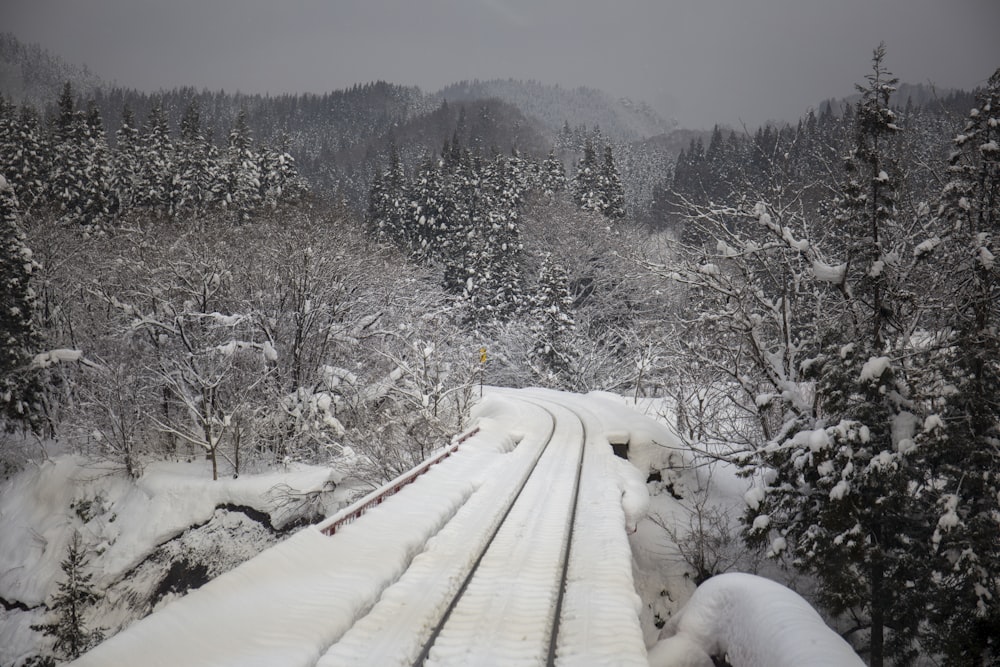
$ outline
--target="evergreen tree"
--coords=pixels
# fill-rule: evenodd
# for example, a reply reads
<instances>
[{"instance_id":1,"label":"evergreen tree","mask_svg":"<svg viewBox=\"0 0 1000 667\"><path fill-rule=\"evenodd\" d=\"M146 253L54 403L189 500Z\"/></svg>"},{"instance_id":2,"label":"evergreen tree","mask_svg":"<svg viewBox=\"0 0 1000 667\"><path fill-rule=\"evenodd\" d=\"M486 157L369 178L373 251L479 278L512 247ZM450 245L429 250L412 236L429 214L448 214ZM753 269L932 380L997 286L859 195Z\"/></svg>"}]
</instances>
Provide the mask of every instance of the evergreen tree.
<instances>
[{"instance_id":1,"label":"evergreen tree","mask_svg":"<svg viewBox=\"0 0 1000 667\"><path fill-rule=\"evenodd\" d=\"M559 193L565 190L566 186L566 179L565 168L561 160L556 156L555 149L551 149L541 167L540 178L540 187L543 193L549 196Z\"/></svg>"},{"instance_id":2,"label":"evergreen tree","mask_svg":"<svg viewBox=\"0 0 1000 667\"><path fill-rule=\"evenodd\" d=\"M84 150L81 157L83 161L82 169L85 178L82 190L83 198L83 218L89 225L99 225L109 221L113 207L112 176L112 158L107 142L102 120L96 103L89 101L83 131Z\"/></svg>"},{"instance_id":3,"label":"evergreen tree","mask_svg":"<svg viewBox=\"0 0 1000 667\"><path fill-rule=\"evenodd\" d=\"M611 146L605 145L603 161L599 163L593 143L588 139L584 148L584 154L579 163L573 185L574 198L578 206L584 210L599 213L613 219L619 219L625 216L625 202L624 189L615 163Z\"/></svg>"},{"instance_id":4,"label":"evergreen tree","mask_svg":"<svg viewBox=\"0 0 1000 667\"><path fill-rule=\"evenodd\" d=\"M17 193L23 211L30 208L44 193L47 174L44 138L39 128L37 113L30 107L24 106L20 110L14 105L9 103L0 96L0 171Z\"/></svg>"},{"instance_id":5,"label":"evergreen tree","mask_svg":"<svg viewBox=\"0 0 1000 667\"><path fill-rule=\"evenodd\" d=\"M450 208L453 212L452 226L443 255L444 270L443 285L449 293L462 294L467 286L469 277L473 274L473 244L479 237L493 203L493 194L488 183L483 179L487 175L481 158L473 159L467 150L462 149L454 158L453 170L449 177L450 182L445 194L452 202Z\"/></svg>"},{"instance_id":6,"label":"evergreen tree","mask_svg":"<svg viewBox=\"0 0 1000 667\"><path fill-rule=\"evenodd\" d=\"M260 189L259 196L262 205L272 209L280 203L292 201L300 194L303 189L294 159L288 152L288 136L283 134L279 137L278 146L265 148L259 155Z\"/></svg>"},{"instance_id":7,"label":"evergreen tree","mask_svg":"<svg viewBox=\"0 0 1000 667\"><path fill-rule=\"evenodd\" d=\"M502 156L498 156L493 162L493 169L487 176L487 185L492 195L486 219L485 248L490 257L490 277L488 281L493 317L504 321L523 307L522 263L523 245L520 239L520 209L521 195L517 183Z\"/></svg>"},{"instance_id":8,"label":"evergreen tree","mask_svg":"<svg viewBox=\"0 0 1000 667\"><path fill-rule=\"evenodd\" d=\"M603 211L605 204L600 182L600 169L593 144L588 139L585 145L583 155L577 166L577 173L573 180L573 187L574 199L579 207L584 210L598 212Z\"/></svg>"},{"instance_id":9,"label":"evergreen tree","mask_svg":"<svg viewBox=\"0 0 1000 667\"><path fill-rule=\"evenodd\" d=\"M404 224L403 235L408 241L412 256L419 261L431 263L443 260L447 245L453 234L453 227L455 220L455 201L442 172L440 160L429 156L423 163L417 174L412 187L410 210Z\"/></svg>"},{"instance_id":10,"label":"evergreen tree","mask_svg":"<svg viewBox=\"0 0 1000 667\"><path fill-rule=\"evenodd\" d=\"M140 136L131 107L127 104L123 107L121 124L116 134L116 145L113 157L113 164L111 188L116 210L119 215L125 215L134 207L139 193L141 168L140 163Z\"/></svg>"},{"instance_id":11,"label":"evergreen tree","mask_svg":"<svg viewBox=\"0 0 1000 667\"><path fill-rule=\"evenodd\" d=\"M141 139L140 158L139 185L135 203L157 216L171 215L175 204L177 194L174 181L175 169L175 151L170 135L166 112L163 108L161 100L157 99L151 107Z\"/></svg>"},{"instance_id":12,"label":"evergreen tree","mask_svg":"<svg viewBox=\"0 0 1000 667\"><path fill-rule=\"evenodd\" d=\"M621 219L625 217L625 193L618 170L615 164L611 146L605 146L604 162L601 170L599 185L602 195L602 208L599 212L612 219Z\"/></svg>"},{"instance_id":13,"label":"evergreen tree","mask_svg":"<svg viewBox=\"0 0 1000 667\"><path fill-rule=\"evenodd\" d=\"M539 274L537 291L531 298L531 327L535 339L531 355L538 373L558 386L565 381L572 368L573 354L569 339L575 326L572 311L573 300L570 294L567 272L562 266L554 262L550 253L546 253Z\"/></svg>"},{"instance_id":14,"label":"evergreen tree","mask_svg":"<svg viewBox=\"0 0 1000 667\"><path fill-rule=\"evenodd\" d=\"M870 632L871 665L881 667L886 653L902 659L911 654L925 603L921 586L903 586L901 582L919 582L923 562L913 545L929 538L929 529L910 492L915 478L911 440L899 435L901 426L917 418L902 360L910 343L902 322L907 321L912 302L903 289L902 259L908 236L895 222L896 171L892 157L892 138L898 129L888 100L896 81L883 69L884 48L880 46L874 53L873 68L857 106L855 145L847 162L849 176L836 218L840 234L844 276L837 287L846 298L842 308L819 322L823 348L808 366L808 378L815 382L816 408L785 425L776 444L757 451L759 463L773 475L761 504L749 510L750 536L761 541L769 531L778 531L783 549L787 541L796 565L819 579L821 600L835 615L850 611L862 617Z\"/></svg>"},{"instance_id":15,"label":"evergreen tree","mask_svg":"<svg viewBox=\"0 0 1000 667\"><path fill-rule=\"evenodd\" d=\"M490 324L503 321L521 309L524 300L522 281L522 262L523 246L520 239L519 208L520 197L518 188L503 156L497 156L493 161L478 164L471 173L476 174L468 185L469 189L462 208L465 222L461 225L455 257L461 257L461 267L452 271L454 288L459 287L457 276L466 276L461 286L464 299L469 309L469 320L479 324Z\"/></svg>"},{"instance_id":16,"label":"evergreen tree","mask_svg":"<svg viewBox=\"0 0 1000 667\"><path fill-rule=\"evenodd\" d=\"M83 224L90 223L85 217L88 207L88 195L86 191L88 184L87 168L90 162L87 124L83 113L75 109L75 102L71 84L66 83L58 102L58 113L54 121L53 132L52 169L50 177L50 186L52 194L52 201L63 222Z\"/></svg>"},{"instance_id":17,"label":"evergreen tree","mask_svg":"<svg viewBox=\"0 0 1000 667\"><path fill-rule=\"evenodd\" d=\"M410 213L410 200L411 184L406 177L397 148L394 143L390 148L390 162L385 172L377 172L369 193L369 205L367 219L369 231L379 240L392 243L402 248L409 248L408 235L411 229L407 219Z\"/></svg>"},{"instance_id":18,"label":"evergreen tree","mask_svg":"<svg viewBox=\"0 0 1000 667\"><path fill-rule=\"evenodd\" d=\"M217 187L217 197L224 207L236 221L246 222L261 204L260 194L261 178L259 159L252 147L252 141L247 121L246 109L241 109L230 131L224 167L221 174L222 178Z\"/></svg>"},{"instance_id":19,"label":"evergreen tree","mask_svg":"<svg viewBox=\"0 0 1000 667\"><path fill-rule=\"evenodd\" d=\"M925 474L922 492L930 516L936 520L928 561L931 590L929 644L952 664L986 664L987 656L1000 657L1000 605L1000 371L1000 277L995 259L1000 227L1000 72L995 71L963 130L956 138L941 207L948 237L943 249L943 264L951 269L952 298L947 311L952 331L946 355L940 360L946 389L931 398L941 408L917 439L918 466Z\"/></svg>"},{"instance_id":20,"label":"evergreen tree","mask_svg":"<svg viewBox=\"0 0 1000 667\"><path fill-rule=\"evenodd\" d=\"M30 626L35 630L55 638L54 649L60 656L68 660L74 660L103 639L103 629L88 630L83 619L88 608L98 601L99 597L91 584L92 574L85 573L86 563L86 556L79 533L75 531L68 547L66 559L62 561L61 567L66 579L58 584L58 592L54 597L50 608L57 613L56 622Z\"/></svg>"},{"instance_id":21,"label":"evergreen tree","mask_svg":"<svg viewBox=\"0 0 1000 667\"><path fill-rule=\"evenodd\" d=\"M197 98L192 98L186 107L180 123L180 136L176 147L175 186L177 203L174 212L174 216L188 216L201 214L207 207L211 194L213 173L209 158L209 145L202 132L201 113Z\"/></svg>"},{"instance_id":22,"label":"evergreen tree","mask_svg":"<svg viewBox=\"0 0 1000 667\"><path fill-rule=\"evenodd\" d=\"M34 271L39 268L27 246L19 222L16 196L10 184L0 174L0 304L4 305L0 313L0 404L7 419L11 421L31 422L40 391L36 378L27 372L32 354L38 351L40 340L33 318L35 299L30 283Z\"/></svg>"}]
</instances>

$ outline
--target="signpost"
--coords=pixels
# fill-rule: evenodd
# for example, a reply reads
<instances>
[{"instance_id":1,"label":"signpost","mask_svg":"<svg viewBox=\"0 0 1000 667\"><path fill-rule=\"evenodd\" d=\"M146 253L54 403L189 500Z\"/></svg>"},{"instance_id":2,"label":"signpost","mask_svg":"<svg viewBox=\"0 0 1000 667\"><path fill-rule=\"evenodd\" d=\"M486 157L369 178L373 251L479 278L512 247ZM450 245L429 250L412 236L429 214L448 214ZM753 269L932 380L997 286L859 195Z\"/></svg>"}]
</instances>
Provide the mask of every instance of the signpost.
<instances>
[{"instance_id":1,"label":"signpost","mask_svg":"<svg viewBox=\"0 0 1000 667\"><path fill-rule=\"evenodd\" d=\"M479 371L480 379L480 396L482 399L483 393L483 384L485 372L485 365L488 359L486 347L482 347L479 349L480 361L480 367Z\"/></svg>"}]
</instances>

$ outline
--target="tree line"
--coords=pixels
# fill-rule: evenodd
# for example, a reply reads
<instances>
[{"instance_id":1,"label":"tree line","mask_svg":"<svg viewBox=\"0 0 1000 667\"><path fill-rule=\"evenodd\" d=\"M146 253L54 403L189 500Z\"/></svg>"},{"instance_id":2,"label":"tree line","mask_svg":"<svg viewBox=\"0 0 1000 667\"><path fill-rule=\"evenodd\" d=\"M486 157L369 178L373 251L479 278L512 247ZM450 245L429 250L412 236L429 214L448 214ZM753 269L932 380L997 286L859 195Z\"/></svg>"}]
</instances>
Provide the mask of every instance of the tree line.
<instances>
[{"instance_id":1,"label":"tree line","mask_svg":"<svg viewBox=\"0 0 1000 667\"><path fill-rule=\"evenodd\" d=\"M140 128L129 107L125 107L111 148L98 105L92 100L80 109L68 82L48 123L43 121L32 107L0 102L0 172L14 189L25 214L40 209L54 210L63 221L98 229L135 213L178 221L219 212L244 222L260 210L271 209L302 196L306 190L291 156L283 146L256 148L250 133L245 111L236 117L223 148L216 145L203 131L200 108L196 100L189 101L174 131L164 108L156 102Z\"/></svg>"}]
</instances>

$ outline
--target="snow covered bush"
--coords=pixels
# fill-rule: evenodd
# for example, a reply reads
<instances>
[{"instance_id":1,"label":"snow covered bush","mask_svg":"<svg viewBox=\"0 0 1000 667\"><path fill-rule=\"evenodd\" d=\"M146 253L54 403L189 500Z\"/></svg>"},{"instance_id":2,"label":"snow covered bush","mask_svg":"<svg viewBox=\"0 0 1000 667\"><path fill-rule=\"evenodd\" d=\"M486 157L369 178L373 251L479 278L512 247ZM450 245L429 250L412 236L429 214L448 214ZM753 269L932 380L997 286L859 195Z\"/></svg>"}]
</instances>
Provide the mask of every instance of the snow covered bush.
<instances>
[{"instance_id":1,"label":"snow covered bush","mask_svg":"<svg viewBox=\"0 0 1000 667\"><path fill-rule=\"evenodd\" d=\"M731 573L714 576L701 584L679 613L670 619L661 631L661 641L649 650L650 665L658 667L711 667L718 658L736 666L799 667L803 665L836 667L861 666L865 664L842 638L826 625L811 605L791 590L770 580L743 573Z\"/></svg>"}]
</instances>

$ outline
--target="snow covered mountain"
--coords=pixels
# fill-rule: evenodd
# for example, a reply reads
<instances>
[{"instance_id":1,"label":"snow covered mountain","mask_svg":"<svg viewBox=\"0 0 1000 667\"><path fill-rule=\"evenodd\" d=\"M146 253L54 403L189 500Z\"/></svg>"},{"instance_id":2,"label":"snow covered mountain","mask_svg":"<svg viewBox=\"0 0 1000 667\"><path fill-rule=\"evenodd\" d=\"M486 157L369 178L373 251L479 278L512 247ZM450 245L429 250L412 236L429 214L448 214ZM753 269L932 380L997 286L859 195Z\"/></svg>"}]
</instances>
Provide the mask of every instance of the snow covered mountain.
<instances>
[{"instance_id":1,"label":"snow covered mountain","mask_svg":"<svg viewBox=\"0 0 1000 667\"><path fill-rule=\"evenodd\" d=\"M664 119L647 104L625 98L617 99L602 91L589 87L566 88L534 81L522 81L511 79L497 79L486 81L462 81L446 87L434 95L434 99L461 101L489 98L497 98L515 106L528 116L536 118L554 134L567 124L573 127L584 125L590 128L600 127L602 133L616 141L632 141L670 132L677 127L676 121Z\"/></svg>"}]
</instances>

